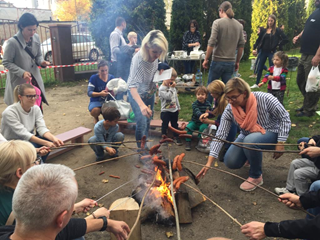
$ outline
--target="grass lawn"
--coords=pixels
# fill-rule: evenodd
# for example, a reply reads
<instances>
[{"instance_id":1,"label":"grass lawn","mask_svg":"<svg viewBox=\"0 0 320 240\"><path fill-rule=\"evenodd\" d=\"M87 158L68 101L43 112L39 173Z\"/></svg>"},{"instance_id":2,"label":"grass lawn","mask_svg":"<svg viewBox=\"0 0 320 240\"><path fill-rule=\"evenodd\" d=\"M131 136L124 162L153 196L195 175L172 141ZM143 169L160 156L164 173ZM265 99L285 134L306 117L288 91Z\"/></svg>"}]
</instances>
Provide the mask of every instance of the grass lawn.
<instances>
[{"instance_id":1,"label":"grass lawn","mask_svg":"<svg viewBox=\"0 0 320 240\"><path fill-rule=\"evenodd\" d=\"M320 116L316 115L312 117L303 117L301 118L295 117L295 109L301 107L303 102L303 98L300 92L296 83L296 77L297 71L293 72L289 72L287 76L287 90L285 94L284 101L284 105L287 110L290 114L292 125L289 138L287 143L295 143L300 138L304 136L307 137L315 135L320 133L318 130L320 127ZM192 110L191 105L196 99L196 98L193 92L179 92L179 101L181 106L181 110L179 114L179 119L186 121L190 121L192 114ZM254 84L256 80L248 77L253 73L250 69L251 64L251 60L250 60L240 62L240 68L239 72L244 80L247 81L250 86ZM299 50L295 49L288 52L289 57L295 56L300 57ZM253 89L253 91L260 91L267 92L267 85L265 85L259 89ZM207 77L208 71L205 71L203 78L204 81L207 82ZM154 108L158 111L160 111L160 103Z\"/></svg>"}]
</instances>

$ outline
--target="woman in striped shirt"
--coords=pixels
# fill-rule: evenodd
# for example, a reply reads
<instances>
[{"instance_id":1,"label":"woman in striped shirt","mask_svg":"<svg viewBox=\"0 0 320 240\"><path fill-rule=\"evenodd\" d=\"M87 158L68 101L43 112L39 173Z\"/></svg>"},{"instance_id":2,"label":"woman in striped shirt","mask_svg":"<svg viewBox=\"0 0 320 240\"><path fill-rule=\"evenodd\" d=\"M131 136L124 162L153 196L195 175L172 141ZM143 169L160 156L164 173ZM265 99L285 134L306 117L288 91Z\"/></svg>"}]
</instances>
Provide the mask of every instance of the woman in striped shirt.
<instances>
[{"instance_id":1,"label":"woman in striped shirt","mask_svg":"<svg viewBox=\"0 0 320 240\"><path fill-rule=\"evenodd\" d=\"M135 135L138 142L142 137L144 135L148 136L148 134L150 123L150 119L153 113L154 101L154 97L156 90L156 85L153 81L154 76L158 68L158 58L162 61L164 60L168 50L168 43L163 33L159 30L152 30L145 37L142 42L140 51L133 57L130 69L130 72L128 80L128 86L130 90L128 93L128 98L135 116L136 124L137 122ZM141 143L137 142L138 147L141 148Z\"/></svg>"},{"instance_id":2,"label":"woman in striped shirt","mask_svg":"<svg viewBox=\"0 0 320 240\"><path fill-rule=\"evenodd\" d=\"M276 146L265 145L244 145L244 146L257 149L265 149L281 151L285 149L283 143L287 140L291 126L290 116L281 103L275 97L270 94L261 92L255 92L251 93L250 87L245 81L240 78L232 78L227 83L224 91L229 102L221 118L220 126L217 132L216 137L220 138L225 140L229 132L232 122L234 122L240 129L240 133L235 142L252 143L277 143ZM227 167L234 169L238 169L242 167L248 159L250 165L249 176L247 180L239 186L241 190L248 191L252 191L257 187L249 182L251 182L257 185L263 185L262 172L262 152L259 151L249 150L232 145L225 154L224 161ZM210 167L212 163L218 156L221 148L224 143L219 141L212 141L209 157L206 166ZM197 176L199 178L204 176L209 168L204 167ZM274 159L278 159L283 153L274 153Z\"/></svg>"}]
</instances>

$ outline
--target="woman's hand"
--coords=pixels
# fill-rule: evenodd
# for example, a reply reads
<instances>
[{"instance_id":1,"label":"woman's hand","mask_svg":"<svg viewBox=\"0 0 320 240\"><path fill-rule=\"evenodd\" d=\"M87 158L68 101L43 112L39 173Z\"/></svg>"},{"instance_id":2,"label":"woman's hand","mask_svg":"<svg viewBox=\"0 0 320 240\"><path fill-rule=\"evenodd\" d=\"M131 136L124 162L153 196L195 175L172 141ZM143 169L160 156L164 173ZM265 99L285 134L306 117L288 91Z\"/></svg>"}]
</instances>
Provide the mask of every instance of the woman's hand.
<instances>
[{"instance_id":1,"label":"woman's hand","mask_svg":"<svg viewBox=\"0 0 320 240\"><path fill-rule=\"evenodd\" d=\"M200 121L204 119L208 118L209 114L207 111L206 113L202 114L201 115L199 118Z\"/></svg>"},{"instance_id":2,"label":"woman's hand","mask_svg":"<svg viewBox=\"0 0 320 240\"><path fill-rule=\"evenodd\" d=\"M44 145L45 146L49 148L51 148L56 147L54 143L49 141L46 141Z\"/></svg>"},{"instance_id":3,"label":"woman's hand","mask_svg":"<svg viewBox=\"0 0 320 240\"><path fill-rule=\"evenodd\" d=\"M64 142L61 140L55 137L53 137L52 142L53 140L53 144L57 147L61 147L60 146L64 145Z\"/></svg>"},{"instance_id":4,"label":"woman's hand","mask_svg":"<svg viewBox=\"0 0 320 240\"><path fill-rule=\"evenodd\" d=\"M30 73L26 71L26 72L23 73L23 79L28 82L30 81L30 77L31 79L32 77L31 73Z\"/></svg>"},{"instance_id":5,"label":"woman's hand","mask_svg":"<svg viewBox=\"0 0 320 240\"><path fill-rule=\"evenodd\" d=\"M211 166L212 162L214 161L214 157L210 156L209 155L208 160L205 168L204 166L198 174L197 174L196 178L200 180L200 178L204 177Z\"/></svg>"},{"instance_id":6,"label":"woman's hand","mask_svg":"<svg viewBox=\"0 0 320 240\"><path fill-rule=\"evenodd\" d=\"M43 61L42 63L41 61L41 66L45 67L51 65L51 63L47 61Z\"/></svg>"},{"instance_id":7,"label":"woman's hand","mask_svg":"<svg viewBox=\"0 0 320 240\"><path fill-rule=\"evenodd\" d=\"M285 149L283 143L280 143L278 142L275 148L275 151L284 151ZM274 159L277 159L283 155L283 153L279 153L275 152L273 156Z\"/></svg>"},{"instance_id":8,"label":"woman's hand","mask_svg":"<svg viewBox=\"0 0 320 240\"><path fill-rule=\"evenodd\" d=\"M150 118L152 115L152 110L150 108L143 104L140 108L142 115L147 116L145 117Z\"/></svg>"}]
</instances>

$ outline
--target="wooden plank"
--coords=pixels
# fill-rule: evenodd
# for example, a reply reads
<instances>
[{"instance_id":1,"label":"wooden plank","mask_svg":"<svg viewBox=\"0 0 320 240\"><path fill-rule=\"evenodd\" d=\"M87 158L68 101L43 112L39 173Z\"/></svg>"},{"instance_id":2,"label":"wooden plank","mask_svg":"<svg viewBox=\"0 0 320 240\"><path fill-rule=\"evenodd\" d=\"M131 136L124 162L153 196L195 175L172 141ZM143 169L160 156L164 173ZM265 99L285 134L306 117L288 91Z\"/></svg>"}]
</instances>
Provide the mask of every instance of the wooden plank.
<instances>
[{"instance_id":1,"label":"wooden plank","mask_svg":"<svg viewBox=\"0 0 320 240\"><path fill-rule=\"evenodd\" d=\"M187 192L182 192L180 191L175 194L175 198L177 205L178 212L179 218L179 223L183 223L184 224L188 223L192 223L192 219L191 208L189 202L189 197Z\"/></svg>"}]
</instances>

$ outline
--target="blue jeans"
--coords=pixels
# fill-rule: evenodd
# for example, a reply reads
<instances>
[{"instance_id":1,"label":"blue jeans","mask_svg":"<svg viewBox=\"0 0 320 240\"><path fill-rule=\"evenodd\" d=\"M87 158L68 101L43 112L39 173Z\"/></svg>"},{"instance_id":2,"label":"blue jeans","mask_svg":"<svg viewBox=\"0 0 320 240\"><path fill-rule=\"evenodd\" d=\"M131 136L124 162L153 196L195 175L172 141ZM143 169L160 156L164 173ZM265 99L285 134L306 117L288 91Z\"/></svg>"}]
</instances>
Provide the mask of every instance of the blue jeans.
<instances>
[{"instance_id":1,"label":"blue jeans","mask_svg":"<svg viewBox=\"0 0 320 240\"><path fill-rule=\"evenodd\" d=\"M45 145L38 144L33 142L29 142L36 148L40 148L44 146ZM43 156L41 156L42 162L43 163L45 163L46 160L50 153L50 151L47 155ZM41 135L37 135L35 136L43 140L51 142L51 141L45 138L40 136Z\"/></svg>"},{"instance_id":2,"label":"blue jeans","mask_svg":"<svg viewBox=\"0 0 320 240\"><path fill-rule=\"evenodd\" d=\"M135 136L137 141L140 141L144 135L148 138L148 134L150 125L151 118L148 118L142 114L140 108L136 102L131 95L131 94L128 90L128 100L131 105L132 110L134 113L135 117L136 127ZM153 111L154 105L154 95L150 98L146 97L142 97L140 96L142 101L143 101L146 106L150 106L152 111ZM142 143L138 142L137 143L138 148L140 148Z\"/></svg>"},{"instance_id":3,"label":"blue jeans","mask_svg":"<svg viewBox=\"0 0 320 240\"><path fill-rule=\"evenodd\" d=\"M249 150L235 146L236 145L231 145L226 153L224 158L224 162L227 167L231 169L238 169L242 167L248 159L250 164L249 177L254 178L259 178L262 173L262 152L257 151ZM271 132L266 132L264 135L259 132L255 132L248 135L243 139L237 138L235 142L254 143L277 143L277 138L279 134ZM251 148L260 149L267 149L272 150L276 147L272 146L250 145L243 145Z\"/></svg>"},{"instance_id":4,"label":"blue jeans","mask_svg":"<svg viewBox=\"0 0 320 240\"><path fill-rule=\"evenodd\" d=\"M310 189L310 191L316 191L320 190L320 180L316 180L318 181L315 181L311 184ZM315 207L317 208L308 209L307 211L312 214L316 216L319 214L320 214L320 207ZM306 217L307 219L311 219L314 218L308 215Z\"/></svg>"},{"instance_id":5,"label":"blue jeans","mask_svg":"<svg viewBox=\"0 0 320 240\"><path fill-rule=\"evenodd\" d=\"M195 61L182 61L184 62L185 74L189 74L194 72L193 70L195 63Z\"/></svg>"},{"instance_id":6,"label":"blue jeans","mask_svg":"<svg viewBox=\"0 0 320 240\"><path fill-rule=\"evenodd\" d=\"M99 158L103 157L104 155L104 150L105 150L103 146L97 145L90 145L90 146L95 153L96 157ZM124 139L124 134L120 132L117 132L112 138L111 142L122 142ZM98 138L97 140L96 136L92 136L88 141L88 143L94 143L98 142ZM116 149L116 154L118 154L118 148L113 146L112 148ZM119 145L120 147L120 144L111 144L114 145Z\"/></svg>"},{"instance_id":7,"label":"blue jeans","mask_svg":"<svg viewBox=\"0 0 320 240\"><path fill-rule=\"evenodd\" d=\"M232 78L232 75L234 71L235 67L235 62L222 62L212 61L210 66L207 85L209 85L212 81L220 79L225 83L227 83L228 80ZM209 93L207 100L212 104L213 100L213 98Z\"/></svg>"},{"instance_id":8,"label":"blue jeans","mask_svg":"<svg viewBox=\"0 0 320 240\"><path fill-rule=\"evenodd\" d=\"M269 67L274 65L272 60L274 53L268 52L266 52L262 50L260 50L258 55L259 59L257 70L257 75L256 84L258 85L260 82L262 75L263 70L265 65L265 63L268 57L269 63Z\"/></svg>"},{"instance_id":9,"label":"blue jeans","mask_svg":"<svg viewBox=\"0 0 320 240\"><path fill-rule=\"evenodd\" d=\"M235 140L235 137L238 131L238 129L237 125L233 122L232 122L230 130L228 135L226 139L227 141L232 142ZM224 144L226 151L230 146L232 144L227 143ZM220 123L221 119L221 115L220 114L217 118L216 122L219 123Z\"/></svg>"}]
</instances>

